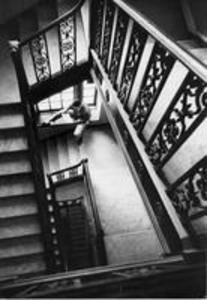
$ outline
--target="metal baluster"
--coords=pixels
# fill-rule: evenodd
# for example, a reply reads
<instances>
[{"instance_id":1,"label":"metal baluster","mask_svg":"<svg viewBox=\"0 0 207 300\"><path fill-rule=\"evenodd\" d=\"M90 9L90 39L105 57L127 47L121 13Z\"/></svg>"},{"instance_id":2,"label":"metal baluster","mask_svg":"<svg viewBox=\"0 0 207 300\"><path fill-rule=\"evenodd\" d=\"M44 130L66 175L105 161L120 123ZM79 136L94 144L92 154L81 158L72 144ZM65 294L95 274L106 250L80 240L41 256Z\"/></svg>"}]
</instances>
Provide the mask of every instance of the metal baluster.
<instances>
[{"instance_id":1,"label":"metal baluster","mask_svg":"<svg viewBox=\"0 0 207 300\"><path fill-rule=\"evenodd\" d=\"M158 43L156 43L149 62L146 72L139 94L137 98L132 112L130 116L130 119L138 133L142 133L141 132L155 104L162 89L171 70L175 60L171 54L162 46Z\"/></svg>"}]
</instances>

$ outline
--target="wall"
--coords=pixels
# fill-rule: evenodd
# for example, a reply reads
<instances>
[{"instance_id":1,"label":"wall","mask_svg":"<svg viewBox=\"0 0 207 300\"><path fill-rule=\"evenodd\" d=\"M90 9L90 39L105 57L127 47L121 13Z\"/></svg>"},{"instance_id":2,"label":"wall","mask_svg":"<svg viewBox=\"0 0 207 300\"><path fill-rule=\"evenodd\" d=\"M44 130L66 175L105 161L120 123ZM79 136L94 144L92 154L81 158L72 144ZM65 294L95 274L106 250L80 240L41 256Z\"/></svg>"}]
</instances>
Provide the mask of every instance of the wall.
<instances>
[{"instance_id":1,"label":"wall","mask_svg":"<svg viewBox=\"0 0 207 300\"><path fill-rule=\"evenodd\" d=\"M206 17L207 11L207 1L205 0L196 0L198 1L190 0L186 0L188 1L184 1L187 3L193 18L195 25L198 31L199 31L207 37L207 21Z\"/></svg>"},{"instance_id":2,"label":"wall","mask_svg":"<svg viewBox=\"0 0 207 300\"><path fill-rule=\"evenodd\" d=\"M178 0L169 1L163 0L127 0L127 4L137 9L152 21L159 27L168 34L172 37L176 39L184 39L188 37L188 30L183 16L182 11L180 4Z\"/></svg>"},{"instance_id":3,"label":"wall","mask_svg":"<svg viewBox=\"0 0 207 300\"><path fill-rule=\"evenodd\" d=\"M31 7L40 1L41 0L7 0L5 1L0 1L0 24L3 24L10 19L16 15L21 13L25 10Z\"/></svg>"}]
</instances>

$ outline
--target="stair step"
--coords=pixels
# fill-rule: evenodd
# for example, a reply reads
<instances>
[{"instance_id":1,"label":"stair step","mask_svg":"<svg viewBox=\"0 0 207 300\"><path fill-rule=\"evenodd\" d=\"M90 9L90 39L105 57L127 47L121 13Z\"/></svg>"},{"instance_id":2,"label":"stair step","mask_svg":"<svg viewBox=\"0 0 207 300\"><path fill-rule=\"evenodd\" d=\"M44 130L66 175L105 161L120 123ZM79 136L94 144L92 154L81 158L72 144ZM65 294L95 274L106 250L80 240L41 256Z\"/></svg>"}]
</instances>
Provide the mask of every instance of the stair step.
<instances>
[{"instance_id":1,"label":"stair step","mask_svg":"<svg viewBox=\"0 0 207 300\"><path fill-rule=\"evenodd\" d=\"M24 237L26 236L5 240L1 240L0 243L0 261L3 259L7 258L11 258L13 257L30 255L44 252L43 244L40 236L38 235L33 235Z\"/></svg>"},{"instance_id":2,"label":"stair step","mask_svg":"<svg viewBox=\"0 0 207 300\"><path fill-rule=\"evenodd\" d=\"M27 139L23 131L20 132L19 130L17 131L12 131L6 134L1 132L0 135L0 154L3 153L14 152L18 151L27 150L28 148L28 144Z\"/></svg>"},{"instance_id":3,"label":"stair step","mask_svg":"<svg viewBox=\"0 0 207 300\"><path fill-rule=\"evenodd\" d=\"M24 117L22 111L21 106L17 105L1 105L0 108L0 129L13 128L24 127Z\"/></svg>"},{"instance_id":4,"label":"stair step","mask_svg":"<svg viewBox=\"0 0 207 300\"><path fill-rule=\"evenodd\" d=\"M9 179L8 177L0 178L0 197L13 196L28 194L34 193L34 188L32 174L28 173L29 174L22 174L21 176L17 175L10 175Z\"/></svg>"},{"instance_id":5,"label":"stair step","mask_svg":"<svg viewBox=\"0 0 207 300\"><path fill-rule=\"evenodd\" d=\"M0 236L0 240L9 239L26 236L40 234L41 230L40 231L39 217L36 215L31 216L29 215L30 216L25 216L10 218L4 220L0 220L0 229L1 227Z\"/></svg>"},{"instance_id":6,"label":"stair step","mask_svg":"<svg viewBox=\"0 0 207 300\"><path fill-rule=\"evenodd\" d=\"M18 173L26 173L31 172L31 165L29 159L29 153L27 152L19 152L17 153L12 153L8 154L8 153L0 155L0 176L5 175L13 174Z\"/></svg>"},{"instance_id":7,"label":"stair step","mask_svg":"<svg viewBox=\"0 0 207 300\"><path fill-rule=\"evenodd\" d=\"M43 254L33 254L35 255L22 256L14 258L11 259L11 258L0 261L0 275L1 277L5 277L11 275L15 275L19 274L20 275L36 273L42 272L46 270L46 267Z\"/></svg>"},{"instance_id":8,"label":"stair step","mask_svg":"<svg viewBox=\"0 0 207 300\"><path fill-rule=\"evenodd\" d=\"M27 195L16 196L10 197L0 198L0 219L5 218L9 218L19 216L32 215L37 214L38 210L37 204L36 202L35 195L33 194L29 194Z\"/></svg>"}]
</instances>

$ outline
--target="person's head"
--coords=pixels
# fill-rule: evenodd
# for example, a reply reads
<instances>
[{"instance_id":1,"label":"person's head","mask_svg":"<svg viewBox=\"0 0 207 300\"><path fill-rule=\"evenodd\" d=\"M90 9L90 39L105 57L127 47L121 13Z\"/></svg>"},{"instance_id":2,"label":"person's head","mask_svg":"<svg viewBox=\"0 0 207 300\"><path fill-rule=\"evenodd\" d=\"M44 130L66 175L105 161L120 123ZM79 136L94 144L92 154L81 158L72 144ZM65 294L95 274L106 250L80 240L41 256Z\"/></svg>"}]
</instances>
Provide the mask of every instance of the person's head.
<instances>
[{"instance_id":1,"label":"person's head","mask_svg":"<svg viewBox=\"0 0 207 300\"><path fill-rule=\"evenodd\" d=\"M75 100L72 105L73 107L78 108L81 106L81 101L79 100Z\"/></svg>"}]
</instances>

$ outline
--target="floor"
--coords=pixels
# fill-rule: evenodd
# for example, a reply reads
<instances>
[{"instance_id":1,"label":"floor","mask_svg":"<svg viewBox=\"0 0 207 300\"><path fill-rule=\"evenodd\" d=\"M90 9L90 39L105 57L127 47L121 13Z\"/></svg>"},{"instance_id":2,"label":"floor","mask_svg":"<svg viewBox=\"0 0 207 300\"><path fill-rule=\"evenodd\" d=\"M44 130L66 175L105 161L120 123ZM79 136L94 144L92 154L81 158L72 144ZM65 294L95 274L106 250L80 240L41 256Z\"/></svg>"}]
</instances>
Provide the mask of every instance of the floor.
<instances>
[{"instance_id":1,"label":"floor","mask_svg":"<svg viewBox=\"0 0 207 300\"><path fill-rule=\"evenodd\" d=\"M103 129L100 126L100 129L96 128L89 129L85 132L84 141L81 147L81 156L89 158L89 166L101 221L105 236L105 240L108 262L110 264L115 264L137 262L156 259L161 257L163 253L162 247L159 241L136 186L131 175L124 157L114 139L111 131L109 127Z\"/></svg>"}]
</instances>

